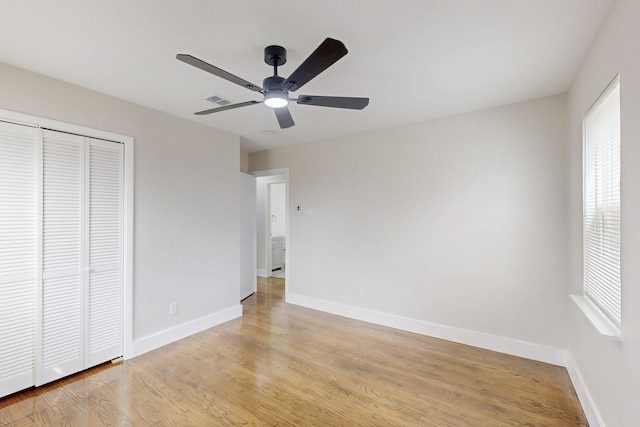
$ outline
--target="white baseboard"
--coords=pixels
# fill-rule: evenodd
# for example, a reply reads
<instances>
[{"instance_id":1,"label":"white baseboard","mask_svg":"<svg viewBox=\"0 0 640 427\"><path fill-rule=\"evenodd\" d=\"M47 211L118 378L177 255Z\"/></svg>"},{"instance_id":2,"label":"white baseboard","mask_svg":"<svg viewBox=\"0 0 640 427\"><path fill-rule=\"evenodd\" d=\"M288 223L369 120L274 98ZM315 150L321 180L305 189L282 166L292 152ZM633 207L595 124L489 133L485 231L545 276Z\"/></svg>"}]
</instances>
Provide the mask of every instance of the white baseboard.
<instances>
[{"instance_id":1,"label":"white baseboard","mask_svg":"<svg viewBox=\"0 0 640 427\"><path fill-rule=\"evenodd\" d=\"M590 427L604 427L605 425L592 399L585 382L572 356L569 353L566 367L575 390L589 424Z\"/></svg>"},{"instance_id":2,"label":"white baseboard","mask_svg":"<svg viewBox=\"0 0 640 427\"><path fill-rule=\"evenodd\" d=\"M286 302L350 318L428 336L447 340L516 356L561 366L566 366L567 360L567 352L561 349L520 341L481 333L427 322L395 315L346 305L295 294L289 293Z\"/></svg>"},{"instance_id":3,"label":"white baseboard","mask_svg":"<svg viewBox=\"0 0 640 427\"><path fill-rule=\"evenodd\" d=\"M259 277L268 278L269 276L266 269L262 269L258 268L257 270L257 274Z\"/></svg>"},{"instance_id":4,"label":"white baseboard","mask_svg":"<svg viewBox=\"0 0 640 427\"><path fill-rule=\"evenodd\" d=\"M125 354L125 359L129 359L140 355L189 336L228 321L242 316L242 305L237 305L220 311L157 333L134 341L132 347L131 354Z\"/></svg>"}]
</instances>

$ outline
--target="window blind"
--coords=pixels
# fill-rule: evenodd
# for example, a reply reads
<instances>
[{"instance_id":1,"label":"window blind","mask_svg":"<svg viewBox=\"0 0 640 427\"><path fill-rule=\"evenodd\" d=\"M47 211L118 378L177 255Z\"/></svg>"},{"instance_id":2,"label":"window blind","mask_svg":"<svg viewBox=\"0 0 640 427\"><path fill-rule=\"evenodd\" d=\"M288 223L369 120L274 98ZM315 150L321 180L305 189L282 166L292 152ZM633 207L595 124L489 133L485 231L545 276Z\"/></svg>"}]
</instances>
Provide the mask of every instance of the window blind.
<instances>
[{"instance_id":1,"label":"window blind","mask_svg":"<svg viewBox=\"0 0 640 427\"><path fill-rule=\"evenodd\" d=\"M621 232L620 221L620 90L619 77L615 79L585 115L584 124L585 139L584 200L584 294L619 328L621 321L621 294L620 249Z\"/></svg>"}]
</instances>

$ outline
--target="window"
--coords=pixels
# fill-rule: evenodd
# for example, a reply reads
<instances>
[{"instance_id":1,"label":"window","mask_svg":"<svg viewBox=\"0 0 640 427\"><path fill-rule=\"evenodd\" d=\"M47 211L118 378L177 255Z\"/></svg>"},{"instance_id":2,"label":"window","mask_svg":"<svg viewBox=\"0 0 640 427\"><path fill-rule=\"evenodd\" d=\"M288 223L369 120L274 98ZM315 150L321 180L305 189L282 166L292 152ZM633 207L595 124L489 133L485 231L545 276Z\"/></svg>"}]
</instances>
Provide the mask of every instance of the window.
<instances>
[{"instance_id":1,"label":"window","mask_svg":"<svg viewBox=\"0 0 640 427\"><path fill-rule=\"evenodd\" d=\"M618 75L592 107L586 113L584 119L584 219L583 226L584 248L584 295L592 303L619 329L621 322L620 225L620 89Z\"/></svg>"}]
</instances>

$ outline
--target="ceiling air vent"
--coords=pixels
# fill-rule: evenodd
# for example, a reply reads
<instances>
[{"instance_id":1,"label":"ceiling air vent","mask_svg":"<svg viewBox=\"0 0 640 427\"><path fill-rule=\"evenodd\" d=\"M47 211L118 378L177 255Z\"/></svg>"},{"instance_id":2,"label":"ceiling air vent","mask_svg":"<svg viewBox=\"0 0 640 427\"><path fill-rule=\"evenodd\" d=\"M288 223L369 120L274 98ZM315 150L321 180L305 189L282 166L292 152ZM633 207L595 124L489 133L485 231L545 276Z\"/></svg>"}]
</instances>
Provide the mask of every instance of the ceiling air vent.
<instances>
[{"instance_id":1,"label":"ceiling air vent","mask_svg":"<svg viewBox=\"0 0 640 427\"><path fill-rule=\"evenodd\" d=\"M231 101L219 95L215 94L214 95L207 97L206 100L217 105L221 106L225 106L231 104Z\"/></svg>"}]
</instances>

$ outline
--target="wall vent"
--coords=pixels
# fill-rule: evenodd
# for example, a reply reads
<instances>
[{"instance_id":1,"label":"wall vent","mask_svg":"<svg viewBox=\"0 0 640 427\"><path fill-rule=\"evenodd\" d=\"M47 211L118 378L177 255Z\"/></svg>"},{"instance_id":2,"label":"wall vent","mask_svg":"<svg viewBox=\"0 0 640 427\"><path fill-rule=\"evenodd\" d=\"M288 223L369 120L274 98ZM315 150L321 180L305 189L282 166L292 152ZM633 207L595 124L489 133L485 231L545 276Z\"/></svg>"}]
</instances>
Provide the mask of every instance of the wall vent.
<instances>
[{"instance_id":1,"label":"wall vent","mask_svg":"<svg viewBox=\"0 0 640 427\"><path fill-rule=\"evenodd\" d=\"M214 95L207 97L206 100L217 105L221 106L225 106L231 104L231 101L217 94L214 94Z\"/></svg>"}]
</instances>

